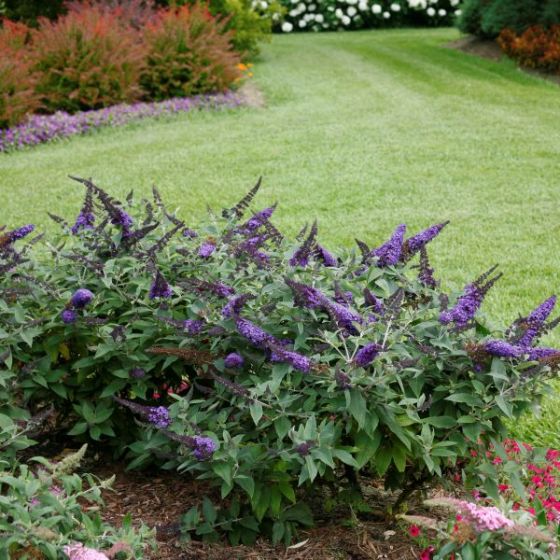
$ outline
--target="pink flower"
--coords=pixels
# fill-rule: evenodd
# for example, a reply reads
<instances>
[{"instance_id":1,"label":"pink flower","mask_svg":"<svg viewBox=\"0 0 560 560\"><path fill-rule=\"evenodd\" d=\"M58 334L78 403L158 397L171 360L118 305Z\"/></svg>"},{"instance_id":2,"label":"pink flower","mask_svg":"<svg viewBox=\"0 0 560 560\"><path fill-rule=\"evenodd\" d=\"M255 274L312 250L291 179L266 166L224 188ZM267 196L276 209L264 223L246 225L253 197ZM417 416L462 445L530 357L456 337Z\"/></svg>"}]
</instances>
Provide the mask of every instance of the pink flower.
<instances>
[{"instance_id":1,"label":"pink flower","mask_svg":"<svg viewBox=\"0 0 560 560\"><path fill-rule=\"evenodd\" d=\"M458 504L461 509L466 520L473 524L476 530L481 531L494 531L502 529L508 529L514 526L514 522L504 516L502 512L496 507L491 507L479 506L470 502L460 501Z\"/></svg>"},{"instance_id":2,"label":"pink flower","mask_svg":"<svg viewBox=\"0 0 560 560\"><path fill-rule=\"evenodd\" d=\"M103 553L91 548L85 547L80 543L74 543L74 544L63 547L64 553L68 556L70 560L109 560L109 558Z\"/></svg>"},{"instance_id":3,"label":"pink flower","mask_svg":"<svg viewBox=\"0 0 560 560\"><path fill-rule=\"evenodd\" d=\"M416 525L411 525L411 527L409 529L409 533L411 537L416 538L420 535L420 528Z\"/></svg>"},{"instance_id":4,"label":"pink flower","mask_svg":"<svg viewBox=\"0 0 560 560\"><path fill-rule=\"evenodd\" d=\"M430 545L422 551L419 557L419 560L431 560L435 551L435 548L431 545Z\"/></svg>"},{"instance_id":5,"label":"pink flower","mask_svg":"<svg viewBox=\"0 0 560 560\"><path fill-rule=\"evenodd\" d=\"M502 493L508 490L509 489L509 485L505 484L499 484L498 487L500 493Z\"/></svg>"}]
</instances>

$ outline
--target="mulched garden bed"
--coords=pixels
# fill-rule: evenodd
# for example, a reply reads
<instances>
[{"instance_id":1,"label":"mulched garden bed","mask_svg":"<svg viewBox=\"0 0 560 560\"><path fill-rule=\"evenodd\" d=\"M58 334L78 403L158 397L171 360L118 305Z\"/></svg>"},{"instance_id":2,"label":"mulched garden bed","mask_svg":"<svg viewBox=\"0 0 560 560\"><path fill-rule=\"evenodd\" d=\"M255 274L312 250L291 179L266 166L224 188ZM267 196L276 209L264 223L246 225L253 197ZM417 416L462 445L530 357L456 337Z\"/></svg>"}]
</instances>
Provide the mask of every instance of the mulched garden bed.
<instances>
[{"instance_id":1,"label":"mulched garden bed","mask_svg":"<svg viewBox=\"0 0 560 560\"><path fill-rule=\"evenodd\" d=\"M488 40L482 39L472 36L467 36L451 42L446 45L449 48L455 49L468 54L494 61L498 61L506 57L495 40ZM519 67L519 70L530 75L550 81L560 85L560 76L537 70Z\"/></svg>"},{"instance_id":2,"label":"mulched garden bed","mask_svg":"<svg viewBox=\"0 0 560 560\"><path fill-rule=\"evenodd\" d=\"M383 521L367 521L348 526L343 525L349 521L341 518L338 523L332 522L300 533L299 541L289 548L281 546L273 547L268 541L259 541L253 546L229 546L222 544L207 544L199 542L181 543L179 536L179 521L182 514L198 503L204 492L204 484L181 476L174 472L149 471L126 471L124 465L106 465L91 469L95 475L104 478L116 475L113 491L105 493L104 519L118 526L125 515L130 514L134 522L143 522L156 529L158 549L149 556L152 560L231 560L238 559L271 560L287 559L300 560L371 560L375 559L412 560L418 557L417 544L408 540L402 529Z\"/></svg>"}]
</instances>

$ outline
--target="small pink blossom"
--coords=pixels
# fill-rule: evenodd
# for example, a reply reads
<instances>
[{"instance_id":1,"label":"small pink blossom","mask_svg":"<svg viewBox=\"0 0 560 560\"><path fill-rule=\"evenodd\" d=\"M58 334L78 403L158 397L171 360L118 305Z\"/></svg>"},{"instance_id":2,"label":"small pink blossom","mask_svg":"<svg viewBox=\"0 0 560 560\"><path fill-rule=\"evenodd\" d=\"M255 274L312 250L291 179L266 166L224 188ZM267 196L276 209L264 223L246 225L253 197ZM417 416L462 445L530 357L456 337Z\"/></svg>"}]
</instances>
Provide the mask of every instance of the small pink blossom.
<instances>
[{"instance_id":1,"label":"small pink blossom","mask_svg":"<svg viewBox=\"0 0 560 560\"><path fill-rule=\"evenodd\" d=\"M109 560L109 558L103 553L91 548L85 547L80 543L74 543L74 544L63 547L63 552L68 556L70 560Z\"/></svg>"}]
</instances>

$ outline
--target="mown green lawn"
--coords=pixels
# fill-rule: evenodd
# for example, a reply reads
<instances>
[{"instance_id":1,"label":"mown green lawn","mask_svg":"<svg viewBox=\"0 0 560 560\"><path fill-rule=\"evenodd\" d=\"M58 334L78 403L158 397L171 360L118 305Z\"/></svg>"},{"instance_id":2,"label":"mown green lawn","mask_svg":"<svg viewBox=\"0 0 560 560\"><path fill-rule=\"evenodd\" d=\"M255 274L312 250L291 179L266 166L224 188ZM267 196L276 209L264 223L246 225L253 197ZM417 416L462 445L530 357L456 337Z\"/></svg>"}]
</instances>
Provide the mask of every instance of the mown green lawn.
<instances>
[{"instance_id":1,"label":"mown green lawn","mask_svg":"<svg viewBox=\"0 0 560 560\"><path fill-rule=\"evenodd\" d=\"M265 94L267 107L195 115L142 123L0 157L0 221L13 225L31 222L52 229L44 212L48 210L69 216L76 214L81 198L80 186L66 179L67 173L91 177L115 195L123 195L131 188L145 195L154 182L185 219L197 221L208 204L217 208L233 203L263 174L265 187L257 204L281 201L276 220L285 230L294 232L307 220L318 218L321 238L328 247L352 244L355 236L375 245L386 238L397 223L407 222L411 232L448 218L452 223L432 247L436 268L445 285L457 288L494 263L500 263L505 276L488 299L485 309L496 322L507 322L559 289L560 270L557 249L560 238L560 209L557 205L560 179L560 88L522 73L509 62L489 62L444 47L459 34L454 29L378 31L275 36L255 67L255 81ZM550 339L560 344L558 334Z\"/></svg>"}]
</instances>

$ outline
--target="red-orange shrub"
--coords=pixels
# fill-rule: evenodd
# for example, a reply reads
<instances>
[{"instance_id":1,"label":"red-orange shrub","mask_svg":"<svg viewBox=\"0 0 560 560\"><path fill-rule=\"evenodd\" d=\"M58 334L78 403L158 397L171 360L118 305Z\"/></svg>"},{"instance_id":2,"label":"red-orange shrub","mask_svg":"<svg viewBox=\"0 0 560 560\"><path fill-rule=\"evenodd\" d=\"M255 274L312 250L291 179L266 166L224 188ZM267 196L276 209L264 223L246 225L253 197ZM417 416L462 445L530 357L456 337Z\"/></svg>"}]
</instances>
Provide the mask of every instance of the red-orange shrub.
<instances>
[{"instance_id":1,"label":"red-orange shrub","mask_svg":"<svg viewBox=\"0 0 560 560\"><path fill-rule=\"evenodd\" d=\"M516 60L523 66L542 70L554 73L560 73L560 25L553 25L549 27L537 26L532 26L520 35L509 29L502 30L498 39L498 42L503 51L510 57Z\"/></svg>"},{"instance_id":2,"label":"red-orange shrub","mask_svg":"<svg viewBox=\"0 0 560 560\"><path fill-rule=\"evenodd\" d=\"M147 23L143 35L147 50L146 66L142 74L141 83L148 98L158 100L174 97L179 97L202 93L224 91L240 77L241 73L237 66L241 62L231 43L233 33L225 30L226 22L213 17L203 3L174 9L159 11L153 21Z\"/></svg>"},{"instance_id":3,"label":"red-orange shrub","mask_svg":"<svg viewBox=\"0 0 560 560\"><path fill-rule=\"evenodd\" d=\"M4 20L0 32L0 128L11 126L20 122L26 114L35 110L39 107L39 99L34 90L36 76L31 67L32 65L24 50L29 37L29 29L25 25Z\"/></svg>"},{"instance_id":4,"label":"red-orange shrub","mask_svg":"<svg viewBox=\"0 0 560 560\"><path fill-rule=\"evenodd\" d=\"M41 95L44 109L50 112L62 109L70 112L104 107L116 103L134 101L142 95L139 80L144 64L145 50L137 30L113 12L92 4L79 11L71 11L54 22L44 19L40 20L40 28L32 32L31 56L40 75L37 92Z\"/></svg>"}]
</instances>

